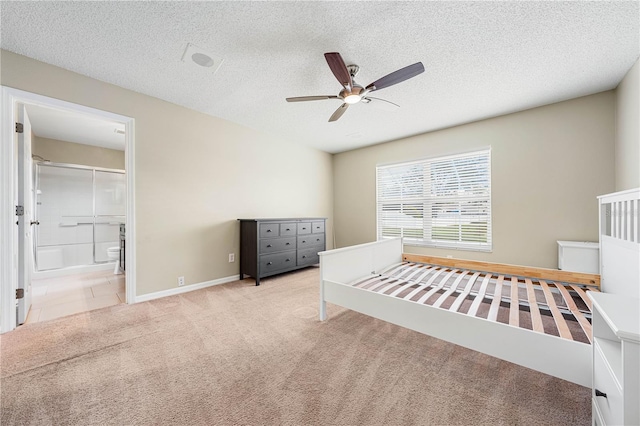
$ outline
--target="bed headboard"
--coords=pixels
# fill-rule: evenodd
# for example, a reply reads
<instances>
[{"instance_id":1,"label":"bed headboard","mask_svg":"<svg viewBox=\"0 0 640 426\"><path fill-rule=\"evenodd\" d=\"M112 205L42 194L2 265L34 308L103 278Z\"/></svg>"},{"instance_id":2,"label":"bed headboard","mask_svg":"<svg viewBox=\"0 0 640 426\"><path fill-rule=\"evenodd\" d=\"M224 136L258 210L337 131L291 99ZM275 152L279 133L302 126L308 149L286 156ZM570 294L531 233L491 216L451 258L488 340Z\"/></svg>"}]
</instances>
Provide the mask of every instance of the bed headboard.
<instances>
[{"instance_id":1,"label":"bed headboard","mask_svg":"<svg viewBox=\"0 0 640 426\"><path fill-rule=\"evenodd\" d=\"M599 196L599 231L601 290L606 293L620 294L629 297L640 298L640 233L638 216L640 208L640 188Z\"/></svg>"}]
</instances>

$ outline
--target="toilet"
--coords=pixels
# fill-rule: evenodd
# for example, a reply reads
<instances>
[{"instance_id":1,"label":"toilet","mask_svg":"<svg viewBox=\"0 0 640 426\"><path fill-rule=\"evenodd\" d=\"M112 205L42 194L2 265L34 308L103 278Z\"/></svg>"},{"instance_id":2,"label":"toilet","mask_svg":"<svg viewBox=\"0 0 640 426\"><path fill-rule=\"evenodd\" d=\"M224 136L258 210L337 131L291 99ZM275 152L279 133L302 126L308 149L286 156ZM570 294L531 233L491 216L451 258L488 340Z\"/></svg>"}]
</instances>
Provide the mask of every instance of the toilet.
<instances>
[{"instance_id":1,"label":"toilet","mask_svg":"<svg viewBox=\"0 0 640 426\"><path fill-rule=\"evenodd\" d=\"M111 247L107 249L107 256L109 260L110 261L116 260L115 261L114 275L115 274L120 274L119 264L120 252L120 247L116 246L117 247Z\"/></svg>"}]
</instances>

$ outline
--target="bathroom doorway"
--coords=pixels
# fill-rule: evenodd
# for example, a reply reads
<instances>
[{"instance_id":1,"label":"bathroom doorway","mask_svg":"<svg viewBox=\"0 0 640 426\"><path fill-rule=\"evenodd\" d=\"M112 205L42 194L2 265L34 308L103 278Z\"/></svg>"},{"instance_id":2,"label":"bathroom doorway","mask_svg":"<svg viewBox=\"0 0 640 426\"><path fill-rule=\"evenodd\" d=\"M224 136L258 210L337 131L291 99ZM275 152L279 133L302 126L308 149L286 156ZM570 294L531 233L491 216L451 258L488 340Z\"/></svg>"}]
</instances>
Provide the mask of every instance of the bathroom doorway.
<instances>
[{"instance_id":1,"label":"bathroom doorway","mask_svg":"<svg viewBox=\"0 0 640 426\"><path fill-rule=\"evenodd\" d=\"M130 118L2 86L4 109L13 113L2 115L3 139L0 161L8 181L0 190L1 197L5 205L11 205L13 213L13 188L21 188L32 197L31 226L23 225L24 229L31 229L32 251L16 251L15 247L21 236L15 234L16 218L3 209L1 220L2 247L0 261L2 267L0 332L9 331L22 323L37 322L117 304L135 302L135 271L134 172L133 168L134 120ZM22 139L14 134L12 121L19 122L18 111L24 111L31 124L31 187L20 177L17 157ZM27 314L20 318L15 303L25 295L30 296L31 306L26 308ZM21 281L26 263L30 265L28 282Z\"/></svg>"}]
</instances>

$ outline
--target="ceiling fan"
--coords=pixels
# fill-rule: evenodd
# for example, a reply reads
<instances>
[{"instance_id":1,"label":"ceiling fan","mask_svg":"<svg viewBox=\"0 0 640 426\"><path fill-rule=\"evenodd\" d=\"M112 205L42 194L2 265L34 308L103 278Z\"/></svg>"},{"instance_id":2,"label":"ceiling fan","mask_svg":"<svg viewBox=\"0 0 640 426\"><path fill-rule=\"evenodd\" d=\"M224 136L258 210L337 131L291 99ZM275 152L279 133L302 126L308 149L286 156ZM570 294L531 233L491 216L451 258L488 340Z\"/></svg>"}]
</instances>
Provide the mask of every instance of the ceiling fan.
<instances>
[{"instance_id":1,"label":"ceiling fan","mask_svg":"<svg viewBox=\"0 0 640 426\"><path fill-rule=\"evenodd\" d=\"M360 103L383 102L390 106L395 108L399 107L398 105L383 99L372 97L368 95L371 92L385 88L399 83L416 76L424 71L424 65L420 62L410 65L395 71L379 79L364 87L356 83L354 79L359 70L358 65L352 65L346 66L340 54L336 52L330 52L324 54L326 60L331 70L338 81L343 87L338 95L291 97L285 99L288 102L293 102L312 101L330 99L335 99L342 100L343 104L335 111L329 119L329 122L337 121L344 113L351 104Z\"/></svg>"}]
</instances>

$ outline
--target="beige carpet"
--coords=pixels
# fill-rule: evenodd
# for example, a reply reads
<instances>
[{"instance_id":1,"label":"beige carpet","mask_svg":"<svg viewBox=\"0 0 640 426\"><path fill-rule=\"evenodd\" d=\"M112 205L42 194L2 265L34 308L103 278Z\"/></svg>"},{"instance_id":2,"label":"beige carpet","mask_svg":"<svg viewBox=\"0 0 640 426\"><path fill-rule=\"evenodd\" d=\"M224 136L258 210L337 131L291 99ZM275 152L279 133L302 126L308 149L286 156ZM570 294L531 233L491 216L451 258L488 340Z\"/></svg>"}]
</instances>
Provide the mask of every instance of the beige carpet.
<instances>
[{"instance_id":1,"label":"beige carpet","mask_svg":"<svg viewBox=\"0 0 640 426\"><path fill-rule=\"evenodd\" d=\"M222 425L446 425L455 424L590 425L590 390L585 388L334 306L329 306L330 320L321 324L317 319L318 269L310 268L263 281L257 288L250 279L131 306L121 305L42 323L24 326L1 337L1 379L2 425L56 424L101 425L159 424Z\"/></svg>"}]
</instances>

